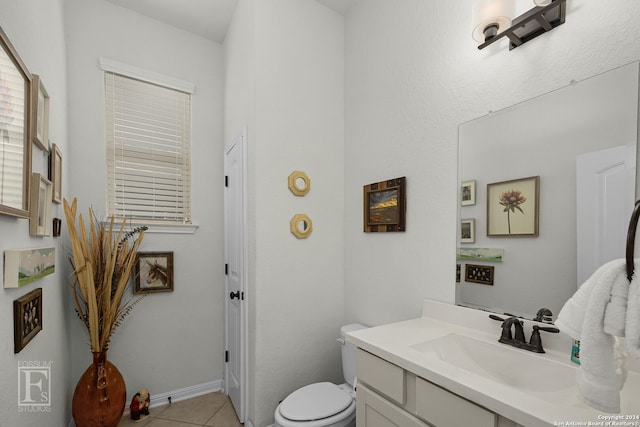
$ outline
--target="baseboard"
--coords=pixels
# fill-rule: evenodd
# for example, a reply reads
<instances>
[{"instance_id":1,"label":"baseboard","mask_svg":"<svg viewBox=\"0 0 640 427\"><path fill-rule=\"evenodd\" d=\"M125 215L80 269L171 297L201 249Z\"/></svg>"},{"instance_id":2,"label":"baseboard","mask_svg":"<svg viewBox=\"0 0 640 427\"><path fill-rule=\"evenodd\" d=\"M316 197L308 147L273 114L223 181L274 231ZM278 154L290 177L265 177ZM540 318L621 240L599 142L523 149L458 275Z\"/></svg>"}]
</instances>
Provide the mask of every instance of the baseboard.
<instances>
[{"instance_id":1,"label":"baseboard","mask_svg":"<svg viewBox=\"0 0 640 427\"><path fill-rule=\"evenodd\" d=\"M206 394L221 391L223 388L223 380L215 380L175 390L169 392L156 394L157 395L152 394L151 397L150 407L152 408L162 406L170 403L168 398L171 398L171 403L173 403L192 398ZM125 411L129 411L129 404L127 404Z\"/></svg>"},{"instance_id":2,"label":"baseboard","mask_svg":"<svg viewBox=\"0 0 640 427\"><path fill-rule=\"evenodd\" d=\"M157 395L151 394L150 408L160 407L169 404L169 398L171 398L171 403L175 403L180 401L223 390L223 380L215 380L207 382L174 390L169 392L156 394ZM130 400L125 407L124 415L130 413ZM69 422L68 427L76 427L73 419ZM253 427L252 425L248 427Z\"/></svg>"}]
</instances>

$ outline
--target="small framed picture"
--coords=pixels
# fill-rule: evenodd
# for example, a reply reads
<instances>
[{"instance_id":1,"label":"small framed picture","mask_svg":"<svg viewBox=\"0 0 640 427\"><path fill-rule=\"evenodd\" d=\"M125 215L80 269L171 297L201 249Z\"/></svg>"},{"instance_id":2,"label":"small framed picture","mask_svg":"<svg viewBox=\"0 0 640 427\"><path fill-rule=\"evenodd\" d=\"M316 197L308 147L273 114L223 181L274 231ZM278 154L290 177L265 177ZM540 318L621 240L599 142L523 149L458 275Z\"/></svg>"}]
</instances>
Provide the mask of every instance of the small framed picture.
<instances>
[{"instance_id":1,"label":"small framed picture","mask_svg":"<svg viewBox=\"0 0 640 427\"><path fill-rule=\"evenodd\" d=\"M461 205L464 206L475 205L476 201L476 180L469 180L467 181L463 181L461 187Z\"/></svg>"},{"instance_id":2,"label":"small framed picture","mask_svg":"<svg viewBox=\"0 0 640 427\"><path fill-rule=\"evenodd\" d=\"M31 102L32 102L31 131L33 141L42 151L49 151L48 141L49 121L49 96L39 76L35 74L33 74Z\"/></svg>"},{"instance_id":3,"label":"small framed picture","mask_svg":"<svg viewBox=\"0 0 640 427\"><path fill-rule=\"evenodd\" d=\"M460 219L460 243L475 243L475 219L471 218L472 219Z\"/></svg>"},{"instance_id":4,"label":"small framed picture","mask_svg":"<svg viewBox=\"0 0 640 427\"><path fill-rule=\"evenodd\" d=\"M51 150L49 156L49 180L51 181L53 189L52 194L52 201L59 204L62 203L62 155L58 146L55 143L51 145Z\"/></svg>"},{"instance_id":5,"label":"small framed picture","mask_svg":"<svg viewBox=\"0 0 640 427\"><path fill-rule=\"evenodd\" d=\"M364 232L402 232L406 230L406 178L402 177L363 186L364 204Z\"/></svg>"},{"instance_id":6,"label":"small framed picture","mask_svg":"<svg viewBox=\"0 0 640 427\"><path fill-rule=\"evenodd\" d=\"M477 265L471 264L465 264L465 281L468 282L477 283L487 285L494 285L494 266Z\"/></svg>"},{"instance_id":7,"label":"small framed picture","mask_svg":"<svg viewBox=\"0 0 640 427\"><path fill-rule=\"evenodd\" d=\"M135 267L134 294L140 294L162 292L171 292L174 290L173 271L173 252L138 252L137 260Z\"/></svg>"},{"instance_id":8,"label":"small framed picture","mask_svg":"<svg viewBox=\"0 0 640 427\"><path fill-rule=\"evenodd\" d=\"M461 279L461 264L456 264L456 283L460 283Z\"/></svg>"},{"instance_id":9,"label":"small framed picture","mask_svg":"<svg viewBox=\"0 0 640 427\"><path fill-rule=\"evenodd\" d=\"M43 329L42 320L42 288L38 288L21 297L14 301L14 354L19 352Z\"/></svg>"},{"instance_id":10,"label":"small framed picture","mask_svg":"<svg viewBox=\"0 0 640 427\"><path fill-rule=\"evenodd\" d=\"M538 227L539 219L539 188L540 176L535 176L526 178L487 184L487 236L494 237L537 237L539 233Z\"/></svg>"},{"instance_id":11,"label":"small framed picture","mask_svg":"<svg viewBox=\"0 0 640 427\"><path fill-rule=\"evenodd\" d=\"M38 173L33 173L31 181L29 232L30 236L49 236L51 232L51 227L52 223L51 216L52 186L51 181Z\"/></svg>"}]
</instances>

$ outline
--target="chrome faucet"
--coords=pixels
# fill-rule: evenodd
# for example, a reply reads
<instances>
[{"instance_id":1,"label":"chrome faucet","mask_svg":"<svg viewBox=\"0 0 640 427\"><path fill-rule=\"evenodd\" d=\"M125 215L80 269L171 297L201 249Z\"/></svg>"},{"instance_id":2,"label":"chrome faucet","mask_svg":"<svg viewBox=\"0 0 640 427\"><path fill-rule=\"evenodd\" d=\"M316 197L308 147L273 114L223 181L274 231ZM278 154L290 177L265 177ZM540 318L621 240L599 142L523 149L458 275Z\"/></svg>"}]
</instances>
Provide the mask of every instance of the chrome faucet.
<instances>
[{"instance_id":1,"label":"chrome faucet","mask_svg":"<svg viewBox=\"0 0 640 427\"><path fill-rule=\"evenodd\" d=\"M502 333L499 342L530 351L538 353L545 353L542 344L540 333L540 331L544 331L552 333L558 333L559 329L551 327L546 327L535 325L532 326L533 330L528 344L526 341L522 321L518 318L514 316L505 319L490 313L489 318L502 322ZM512 336L512 326L514 327L515 332Z\"/></svg>"}]
</instances>

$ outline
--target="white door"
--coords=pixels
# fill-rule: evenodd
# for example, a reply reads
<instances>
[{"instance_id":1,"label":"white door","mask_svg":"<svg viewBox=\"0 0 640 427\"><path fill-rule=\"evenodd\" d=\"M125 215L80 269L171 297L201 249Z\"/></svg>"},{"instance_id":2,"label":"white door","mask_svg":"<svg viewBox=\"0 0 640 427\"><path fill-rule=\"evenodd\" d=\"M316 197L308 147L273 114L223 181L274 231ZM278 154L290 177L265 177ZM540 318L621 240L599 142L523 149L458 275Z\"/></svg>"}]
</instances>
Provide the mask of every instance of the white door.
<instances>
[{"instance_id":1,"label":"white door","mask_svg":"<svg viewBox=\"0 0 640 427\"><path fill-rule=\"evenodd\" d=\"M241 423L245 423L246 413L246 388L245 384L246 372L246 304L247 300L246 285L246 233L247 228L246 213L246 172L247 134L246 129L242 135L238 136L225 151L225 201L225 314L226 318L225 333L225 387Z\"/></svg>"},{"instance_id":2,"label":"white door","mask_svg":"<svg viewBox=\"0 0 640 427\"><path fill-rule=\"evenodd\" d=\"M597 268L611 260L625 257L626 241L628 226L635 203L635 184L636 150L635 144L608 149L577 156L577 244L578 286L585 282Z\"/></svg>"}]
</instances>

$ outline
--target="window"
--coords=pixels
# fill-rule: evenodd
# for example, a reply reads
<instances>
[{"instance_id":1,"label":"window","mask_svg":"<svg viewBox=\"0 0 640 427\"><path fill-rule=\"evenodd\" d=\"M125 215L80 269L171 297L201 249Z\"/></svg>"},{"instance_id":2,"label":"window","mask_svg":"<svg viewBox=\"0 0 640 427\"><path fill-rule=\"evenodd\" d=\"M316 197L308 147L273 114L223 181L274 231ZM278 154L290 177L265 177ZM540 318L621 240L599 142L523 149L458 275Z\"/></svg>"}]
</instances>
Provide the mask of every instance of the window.
<instances>
[{"instance_id":1,"label":"window","mask_svg":"<svg viewBox=\"0 0 640 427\"><path fill-rule=\"evenodd\" d=\"M105 74L105 99L107 155L107 207L109 215L147 224L191 224L191 92L172 88L137 76L129 76L112 71L101 61Z\"/></svg>"}]
</instances>

